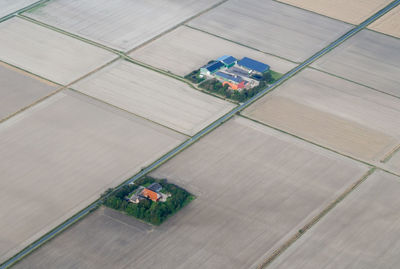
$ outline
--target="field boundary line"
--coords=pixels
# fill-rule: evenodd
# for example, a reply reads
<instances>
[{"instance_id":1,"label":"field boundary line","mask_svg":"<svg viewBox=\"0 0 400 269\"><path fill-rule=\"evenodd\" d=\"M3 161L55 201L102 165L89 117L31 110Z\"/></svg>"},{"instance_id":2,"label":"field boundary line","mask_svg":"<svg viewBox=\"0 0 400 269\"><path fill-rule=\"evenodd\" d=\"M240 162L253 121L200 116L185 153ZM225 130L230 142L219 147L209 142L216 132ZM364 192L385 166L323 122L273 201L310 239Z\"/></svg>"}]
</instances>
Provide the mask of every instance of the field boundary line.
<instances>
[{"instance_id":1,"label":"field boundary line","mask_svg":"<svg viewBox=\"0 0 400 269\"><path fill-rule=\"evenodd\" d=\"M385 163L389 161L395 154L400 152L400 144L396 146L393 150L386 154L382 160L380 161L383 163Z\"/></svg>"},{"instance_id":2,"label":"field boundary line","mask_svg":"<svg viewBox=\"0 0 400 269\"><path fill-rule=\"evenodd\" d=\"M13 17L19 14L29 10L35 7L50 1L51 0L42 0L35 2L18 10L11 13L0 18L0 23Z\"/></svg>"},{"instance_id":3,"label":"field boundary line","mask_svg":"<svg viewBox=\"0 0 400 269\"><path fill-rule=\"evenodd\" d=\"M319 213L315 216L296 233L291 237L282 245L277 249L258 266L256 267L259 269L265 268L269 265L279 256L292 245L309 230L315 225L326 215L333 209L343 200L350 194L370 176L377 168L373 167L368 170L363 176L354 183L334 200L324 209Z\"/></svg>"},{"instance_id":4,"label":"field boundary line","mask_svg":"<svg viewBox=\"0 0 400 269\"><path fill-rule=\"evenodd\" d=\"M288 72L275 82L265 88L260 92L240 105L234 108L223 116L213 122L190 138L186 140L182 143L165 154L133 176L119 185L114 190L121 188L127 184L131 183L144 176L169 160L195 143L200 140L209 133L233 117L239 112L243 110L263 96L289 79L305 68L313 62L335 48L354 35L363 29L369 24L398 5L400 4L400 0L396 0L356 27L351 29L345 34L324 48L317 52L306 60ZM103 197L100 198L84 209L70 218L66 221L53 229L46 237L42 237L37 240L28 247L18 253L13 257L7 260L0 265L0 269L5 269L24 257L38 247L45 243L50 238L71 226L71 225L81 218L89 213L100 204Z\"/></svg>"},{"instance_id":5,"label":"field boundary line","mask_svg":"<svg viewBox=\"0 0 400 269\"><path fill-rule=\"evenodd\" d=\"M26 106L13 113L2 119L0 119L0 123L4 122L23 112L28 109L44 101L54 95L64 90L69 89L70 86L75 83L87 77L96 72L100 69L105 67L110 64L111 64L119 59L119 57L118 57L114 59L101 66L82 76L70 83L66 85L64 85L57 83L51 81L35 74L28 72L30 74L38 77L50 82L54 83L54 84L59 86L53 91L47 95L42 97L41 98ZM14 68L16 68L25 72L25 70L17 67ZM2 62L7 64L9 64L5 62L0 60ZM11 65L9 65L13 67L15 66ZM0 269L2 268L1 266Z\"/></svg>"},{"instance_id":6,"label":"field boundary line","mask_svg":"<svg viewBox=\"0 0 400 269\"><path fill-rule=\"evenodd\" d=\"M22 14L19 14L15 16L22 19L23 19L32 23L54 31L59 33L65 35L83 42L100 48L108 51L120 56L122 53L122 51L117 50L86 38L72 33L46 23L37 20Z\"/></svg>"},{"instance_id":7,"label":"field boundary line","mask_svg":"<svg viewBox=\"0 0 400 269\"><path fill-rule=\"evenodd\" d=\"M376 165L372 164L367 161L351 156L336 150L332 148L327 147L312 141L297 135L281 129L268 124L252 118L247 116L240 113L239 116L256 123L267 127L273 129L277 131L293 137L297 139L301 140L309 144L319 147L323 149L334 153L350 159L359 163L361 163L365 165L379 169L387 173L400 177L400 175L395 173L395 172L387 170L386 169ZM400 144L399 146L399 151L400 149Z\"/></svg>"},{"instance_id":8,"label":"field boundary line","mask_svg":"<svg viewBox=\"0 0 400 269\"><path fill-rule=\"evenodd\" d=\"M47 24L31 18L24 15L18 15L19 18L24 19L30 22L41 26L57 32L68 36L88 44L95 46L113 53L117 56L130 62L138 65L148 69L181 81L181 82L185 83L194 89L204 93L215 97L232 103L236 105L239 104L231 100L200 89L187 80L182 77L171 72L166 71L152 66L134 59L130 56L125 53L106 46L99 43L80 36L71 33L56 27Z\"/></svg>"},{"instance_id":9,"label":"field boundary line","mask_svg":"<svg viewBox=\"0 0 400 269\"><path fill-rule=\"evenodd\" d=\"M378 34L384 35L388 37L395 38L395 39L400 40L400 37L399 37L389 34L375 30L371 28L367 27L366 30L368 30L374 32Z\"/></svg>"},{"instance_id":10,"label":"field boundary line","mask_svg":"<svg viewBox=\"0 0 400 269\"><path fill-rule=\"evenodd\" d=\"M388 95L391 97L398 99L400 99L400 97L380 90L364 84L359 82L354 81L329 72L324 70L322 70L316 67L310 66L306 67L326 74L343 80L359 85L370 89L380 93L383 94Z\"/></svg>"},{"instance_id":11,"label":"field boundary line","mask_svg":"<svg viewBox=\"0 0 400 269\"><path fill-rule=\"evenodd\" d=\"M215 37L235 44L264 54L267 55L279 58L279 59L287 61L297 65L301 63L302 62L297 62L283 57L272 53L266 52L256 48L227 38L212 33L193 26L186 24L184 24L184 26L197 31L210 35Z\"/></svg>"},{"instance_id":12,"label":"field boundary line","mask_svg":"<svg viewBox=\"0 0 400 269\"><path fill-rule=\"evenodd\" d=\"M108 106L113 107L113 108L124 112L134 116L150 122L159 126L163 127L172 131L180 134L188 138L192 137L191 136L182 132L176 130L172 128L152 120L140 115L117 106L107 102L106 101L93 96L87 94L78 90L71 87L71 86L67 88L67 89L74 92L75 93L86 97L92 99L96 101L107 105Z\"/></svg>"},{"instance_id":13,"label":"field boundary line","mask_svg":"<svg viewBox=\"0 0 400 269\"><path fill-rule=\"evenodd\" d=\"M272 1L285 5L298 9L315 14L323 17L337 21L343 23L353 26L357 26L357 24L350 23L336 18L331 17L327 15L321 14L317 12L310 10L297 6L294 5L289 3L282 2L279 0L272 0ZM367 14L367 19L373 15L374 15L374 11L369 17Z\"/></svg>"},{"instance_id":14,"label":"field boundary line","mask_svg":"<svg viewBox=\"0 0 400 269\"><path fill-rule=\"evenodd\" d=\"M230 0L223 0L202 11L192 16L185 20L184 20L161 33L150 39L123 53L128 54L129 54L136 50L141 48L169 33L181 26L194 19L215 8Z\"/></svg>"}]
</instances>

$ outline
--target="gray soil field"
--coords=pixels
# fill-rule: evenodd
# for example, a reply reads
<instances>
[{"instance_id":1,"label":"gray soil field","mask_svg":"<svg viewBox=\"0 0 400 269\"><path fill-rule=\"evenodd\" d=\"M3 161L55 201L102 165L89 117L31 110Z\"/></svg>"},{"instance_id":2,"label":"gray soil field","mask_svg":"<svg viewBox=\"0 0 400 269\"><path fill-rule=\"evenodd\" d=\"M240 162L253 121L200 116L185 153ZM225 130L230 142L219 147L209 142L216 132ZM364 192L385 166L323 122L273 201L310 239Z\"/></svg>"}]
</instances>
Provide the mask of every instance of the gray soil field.
<instances>
[{"instance_id":1,"label":"gray soil field","mask_svg":"<svg viewBox=\"0 0 400 269\"><path fill-rule=\"evenodd\" d=\"M400 40L395 38L368 30L364 30L359 33L320 59L315 62L312 66L331 73L374 88L387 93L400 97L400 44Z\"/></svg>"},{"instance_id":2,"label":"gray soil field","mask_svg":"<svg viewBox=\"0 0 400 269\"><path fill-rule=\"evenodd\" d=\"M353 268L374 269L378 268L395 269L399 267L400 261L400 240L398 236L400 232L400 201L399 197L400 187L400 178L378 170L364 182L318 223L308 231L267 268L276 269L304 268L313 269L336 269Z\"/></svg>"},{"instance_id":3,"label":"gray soil field","mask_svg":"<svg viewBox=\"0 0 400 269\"><path fill-rule=\"evenodd\" d=\"M1 0L0 3L0 17L2 17L10 14L11 13L30 5L38 1L39 0Z\"/></svg>"},{"instance_id":4,"label":"gray soil field","mask_svg":"<svg viewBox=\"0 0 400 269\"><path fill-rule=\"evenodd\" d=\"M360 85L311 69L306 69L280 87L256 102L244 111L244 115L314 142L351 156L372 162L378 162L385 159L386 155L400 144L400 126L398 122L400 115L400 100Z\"/></svg>"},{"instance_id":5,"label":"gray soil field","mask_svg":"<svg viewBox=\"0 0 400 269\"><path fill-rule=\"evenodd\" d=\"M400 149L389 159L390 160L386 163L388 167L397 173L400 174Z\"/></svg>"},{"instance_id":6,"label":"gray soil field","mask_svg":"<svg viewBox=\"0 0 400 269\"><path fill-rule=\"evenodd\" d=\"M189 22L189 25L237 42L259 49L259 50L281 56L291 60L300 62L303 61L335 40L349 30L353 26L329 18L284 4L273 1L243 0L235 0L227 2L212 10Z\"/></svg>"},{"instance_id":7,"label":"gray soil field","mask_svg":"<svg viewBox=\"0 0 400 269\"><path fill-rule=\"evenodd\" d=\"M209 268L253 268L290 236L296 233L300 228L351 185L365 174L368 168L361 164L311 145L240 117L231 120L162 166L151 175L166 178L193 193L197 198L186 207L168 220L159 227L148 228L138 221L128 221L125 216L101 210L93 214L41 248L16 266L16 268Z\"/></svg>"},{"instance_id":8,"label":"gray soil field","mask_svg":"<svg viewBox=\"0 0 400 269\"><path fill-rule=\"evenodd\" d=\"M72 86L72 88L116 106L124 109L178 131L189 135L193 135L235 107L235 105L228 102L203 93L192 88L184 82L178 80L142 67L127 61L120 60L114 63L101 70Z\"/></svg>"},{"instance_id":9,"label":"gray soil field","mask_svg":"<svg viewBox=\"0 0 400 269\"><path fill-rule=\"evenodd\" d=\"M57 85L53 84L10 66L0 63L0 120L3 119L25 107L30 105L41 98L49 94L57 88Z\"/></svg>"},{"instance_id":10,"label":"gray soil field","mask_svg":"<svg viewBox=\"0 0 400 269\"><path fill-rule=\"evenodd\" d=\"M232 55L239 59L246 56L270 65L272 70L282 73L286 73L291 69L295 67L295 64L277 57L266 54L211 35L185 26L181 26L173 31L134 51L129 55L133 58L156 67L173 73L182 76L189 74L190 72L199 68L209 62L210 60L215 59L223 55Z\"/></svg>"},{"instance_id":11,"label":"gray soil field","mask_svg":"<svg viewBox=\"0 0 400 269\"><path fill-rule=\"evenodd\" d=\"M1 46L0 53L0 60L11 64L55 82L65 85L92 71L117 57L118 56L110 52L88 44L73 38L19 18L14 17L0 24L0 42Z\"/></svg>"},{"instance_id":12,"label":"gray soil field","mask_svg":"<svg viewBox=\"0 0 400 269\"><path fill-rule=\"evenodd\" d=\"M31 12L23 13L27 16L89 39L113 48L123 51L127 51L149 40L219 2L216 0L187 0L183 1L175 0L142 1L120 0L115 0L111 1L107 0L54 0L47 3L42 7Z\"/></svg>"},{"instance_id":13,"label":"gray soil field","mask_svg":"<svg viewBox=\"0 0 400 269\"><path fill-rule=\"evenodd\" d=\"M116 186L137 172L144 166L149 164L184 140L184 136L162 127L113 108L71 91L63 91L9 119L0 125L0 155L2 159L0 163L0 263L20 250L97 199L107 188Z\"/></svg>"}]
</instances>

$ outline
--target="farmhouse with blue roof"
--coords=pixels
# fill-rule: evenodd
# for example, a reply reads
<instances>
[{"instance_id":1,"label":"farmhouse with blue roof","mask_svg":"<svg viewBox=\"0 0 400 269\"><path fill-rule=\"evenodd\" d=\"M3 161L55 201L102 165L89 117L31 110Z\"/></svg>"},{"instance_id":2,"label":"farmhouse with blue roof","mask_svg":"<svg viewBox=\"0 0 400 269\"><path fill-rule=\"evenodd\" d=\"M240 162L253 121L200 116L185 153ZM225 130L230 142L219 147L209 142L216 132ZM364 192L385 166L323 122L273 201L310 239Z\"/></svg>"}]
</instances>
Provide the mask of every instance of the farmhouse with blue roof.
<instances>
[{"instance_id":1,"label":"farmhouse with blue roof","mask_svg":"<svg viewBox=\"0 0 400 269\"><path fill-rule=\"evenodd\" d=\"M264 73L268 71L269 71L270 67L269 65L263 63L252 59L247 57L244 57L243 59L237 62L238 65L246 69L250 72Z\"/></svg>"}]
</instances>

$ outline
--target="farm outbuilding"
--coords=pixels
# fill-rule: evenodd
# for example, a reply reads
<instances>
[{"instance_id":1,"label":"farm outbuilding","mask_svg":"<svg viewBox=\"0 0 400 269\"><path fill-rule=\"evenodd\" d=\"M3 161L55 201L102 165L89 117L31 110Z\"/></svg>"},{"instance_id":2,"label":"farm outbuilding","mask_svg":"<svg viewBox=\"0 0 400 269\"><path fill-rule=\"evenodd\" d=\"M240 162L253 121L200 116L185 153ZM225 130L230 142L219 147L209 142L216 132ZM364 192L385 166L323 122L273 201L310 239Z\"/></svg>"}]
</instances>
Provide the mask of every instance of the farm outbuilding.
<instances>
[{"instance_id":1,"label":"farm outbuilding","mask_svg":"<svg viewBox=\"0 0 400 269\"><path fill-rule=\"evenodd\" d=\"M252 59L247 57L245 57L236 63L238 64L238 65L248 70L251 72L265 73L265 72L269 71L270 67L269 65L263 63Z\"/></svg>"},{"instance_id":2,"label":"farm outbuilding","mask_svg":"<svg viewBox=\"0 0 400 269\"><path fill-rule=\"evenodd\" d=\"M224 65L222 62L218 61L215 61L206 65L200 69L200 73L204 75L204 74L208 75L212 74L216 72L221 68L225 66Z\"/></svg>"},{"instance_id":3,"label":"farm outbuilding","mask_svg":"<svg viewBox=\"0 0 400 269\"><path fill-rule=\"evenodd\" d=\"M220 57L216 60L222 62L225 66L225 67L229 68L235 65L237 61L238 60L234 57L229 55L225 55Z\"/></svg>"}]
</instances>

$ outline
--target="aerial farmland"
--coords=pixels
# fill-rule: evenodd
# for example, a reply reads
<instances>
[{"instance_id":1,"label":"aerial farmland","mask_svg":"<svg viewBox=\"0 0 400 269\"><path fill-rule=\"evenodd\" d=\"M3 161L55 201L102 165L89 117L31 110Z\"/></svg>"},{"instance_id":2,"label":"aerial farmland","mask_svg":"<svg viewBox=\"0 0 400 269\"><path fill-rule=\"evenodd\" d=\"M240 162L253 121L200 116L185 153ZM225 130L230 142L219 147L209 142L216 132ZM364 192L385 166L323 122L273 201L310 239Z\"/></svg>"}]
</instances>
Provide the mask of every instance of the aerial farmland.
<instances>
[{"instance_id":1,"label":"aerial farmland","mask_svg":"<svg viewBox=\"0 0 400 269\"><path fill-rule=\"evenodd\" d=\"M0 23L0 41L1 45L0 56L0 60L13 65L54 82L62 84L67 84L105 64L113 59L117 58L117 55L107 51L80 41L68 36L56 32L19 18L13 18Z\"/></svg>"},{"instance_id":2,"label":"aerial farmland","mask_svg":"<svg viewBox=\"0 0 400 269\"><path fill-rule=\"evenodd\" d=\"M224 38L255 48L259 50L286 58L293 61L299 62L303 61L345 33L352 27L348 24L280 3L273 1L235 0L227 2L196 18L188 23L188 25Z\"/></svg>"},{"instance_id":3,"label":"aerial farmland","mask_svg":"<svg viewBox=\"0 0 400 269\"><path fill-rule=\"evenodd\" d=\"M365 269L386 268L397 268L400 261L400 248L397 235L400 231L400 219L398 213L400 209L400 202L398 194L400 190L400 178L381 171L376 171L372 176L368 177L364 183L339 205L325 218L321 221L273 262L268 268L277 269L306 268L361 268Z\"/></svg>"},{"instance_id":4,"label":"aerial farmland","mask_svg":"<svg viewBox=\"0 0 400 269\"><path fill-rule=\"evenodd\" d=\"M58 88L58 86L45 80L0 62L0 120L1 120L13 114L50 94Z\"/></svg>"},{"instance_id":5,"label":"aerial farmland","mask_svg":"<svg viewBox=\"0 0 400 269\"><path fill-rule=\"evenodd\" d=\"M126 221L125 215L97 212L69 230L29 257L16 268L46 268L50 266L58 268L76 266L80 268L124 268L126 264L135 264L136 268L160 267L169 268L253 268L284 241L286 237L296 233L303 225L309 221L329 203L335 199L368 171L368 167L344 157L332 153L243 118L238 117L231 120L203 139L159 168L151 175L158 178L166 178L171 182L183 187L196 196L195 200L159 227L145 228L142 223L135 221ZM84 257L96 257L91 260Z\"/></svg>"},{"instance_id":6,"label":"aerial farmland","mask_svg":"<svg viewBox=\"0 0 400 269\"><path fill-rule=\"evenodd\" d=\"M398 6L369 26L369 28L382 33L394 36L395 37L400 38L400 6Z\"/></svg>"},{"instance_id":7,"label":"aerial farmland","mask_svg":"<svg viewBox=\"0 0 400 269\"><path fill-rule=\"evenodd\" d=\"M393 1L390 0L350 0L352 1L344 0L332 0L326 1L304 0L277 0L280 2L286 3L304 9L308 10L333 18L349 23L354 24L358 24L365 20L381 9Z\"/></svg>"},{"instance_id":8,"label":"aerial farmland","mask_svg":"<svg viewBox=\"0 0 400 269\"><path fill-rule=\"evenodd\" d=\"M178 131L189 135L193 135L206 126L232 109L235 105L228 102L200 92L190 87L186 83L150 70L127 61L119 61L112 64L72 86L71 87L84 93L131 112L135 114L161 124Z\"/></svg>"},{"instance_id":9,"label":"aerial farmland","mask_svg":"<svg viewBox=\"0 0 400 269\"><path fill-rule=\"evenodd\" d=\"M0 166L2 177L0 184L0 231L1 235L0 248L0 263L13 255L45 233L97 199L107 188L116 186L148 164L183 141L185 136L101 103L71 91L63 91L49 98L37 105L0 124L0 154L7 157L2 159Z\"/></svg>"},{"instance_id":10,"label":"aerial farmland","mask_svg":"<svg viewBox=\"0 0 400 269\"><path fill-rule=\"evenodd\" d=\"M312 66L316 68L350 80L354 81L395 96L400 97L400 90L399 86L400 82L400 53L400 40L389 36L368 30L363 30L336 49L326 55L315 62Z\"/></svg>"},{"instance_id":11,"label":"aerial farmland","mask_svg":"<svg viewBox=\"0 0 400 269\"><path fill-rule=\"evenodd\" d=\"M287 72L296 65L289 61L251 49L223 39L186 26L182 26L148 44L133 51L130 56L135 59L150 65L173 73L183 77L200 66L204 65L212 59L216 59L222 55L232 55L238 58L249 57L260 61L266 63L272 67L275 71L283 74Z\"/></svg>"},{"instance_id":12,"label":"aerial farmland","mask_svg":"<svg viewBox=\"0 0 400 269\"><path fill-rule=\"evenodd\" d=\"M400 144L400 125L396 123L400 117L400 100L360 85L311 69L306 69L272 93L265 96L256 103L245 110L244 115L285 131L351 156L376 163L385 159L386 155Z\"/></svg>"},{"instance_id":13,"label":"aerial farmland","mask_svg":"<svg viewBox=\"0 0 400 269\"><path fill-rule=\"evenodd\" d=\"M400 261L400 45L399 23L400 0L150 0L0 0L0 269L125 269L148 268L179 269L306 268L354 269L397 268Z\"/></svg>"},{"instance_id":14,"label":"aerial farmland","mask_svg":"<svg viewBox=\"0 0 400 269\"><path fill-rule=\"evenodd\" d=\"M40 8L35 9L31 12L24 13L24 15L94 41L121 51L127 51L153 38L167 30L178 25L193 16L218 3L218 1L212 0L196 0L176 1L172 0L144 1L140 1L120 0L116 1L102 0L55 0L44 3Z\"/></svg>"}]
</instances>

